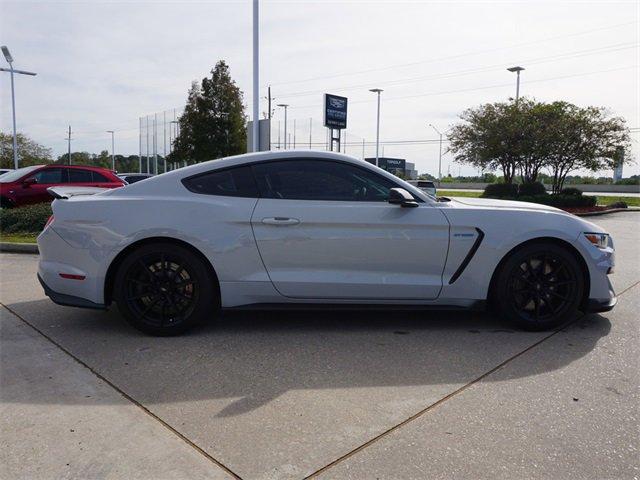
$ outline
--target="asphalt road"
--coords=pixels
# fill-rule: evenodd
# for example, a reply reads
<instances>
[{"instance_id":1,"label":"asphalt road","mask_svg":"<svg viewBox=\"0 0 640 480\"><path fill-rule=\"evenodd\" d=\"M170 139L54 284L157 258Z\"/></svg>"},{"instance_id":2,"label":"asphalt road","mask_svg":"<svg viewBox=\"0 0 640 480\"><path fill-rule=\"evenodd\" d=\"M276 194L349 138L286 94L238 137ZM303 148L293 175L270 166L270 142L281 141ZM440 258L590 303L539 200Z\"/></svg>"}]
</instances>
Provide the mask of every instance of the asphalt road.
<instances>
[{"instance_id":1,"label":"asphalt road","mask_svg":"<svg viewBox=\"0 0 640 480\"><path fill-rule=\"evenodd\" d=\"M532 333L516 331L488 314L442 312L233 313L179 338L151 338L136 332L121 320L116 310L98 312L55 306L43 294L35 278L37 256L0 254L1 375L0 380L0 478L231 478L260 479L317 477L332 478L632 479L639 477L639 406L640 214L620 213L594 219L614 235L618 264L612 279L621 300L611 313L585 315L558 332Z\"/></svg>"}]
</instances>

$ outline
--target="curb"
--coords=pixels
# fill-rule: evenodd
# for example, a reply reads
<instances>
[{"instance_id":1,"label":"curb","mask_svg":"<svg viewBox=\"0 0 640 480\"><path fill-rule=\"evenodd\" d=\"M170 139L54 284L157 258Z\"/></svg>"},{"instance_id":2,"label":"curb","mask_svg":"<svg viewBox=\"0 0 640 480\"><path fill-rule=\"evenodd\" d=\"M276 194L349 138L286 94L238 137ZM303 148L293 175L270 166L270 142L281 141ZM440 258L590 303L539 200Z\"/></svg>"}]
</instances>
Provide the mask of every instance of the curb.
<instances>
[{"instance_id":1,"label":"curb","mask_svg":"<svg viewBox=\"0 0 640 480\"><path fill-rule=\"evenodd\" d=\"M39 254L39 252L37 244L25 243L20 243L0 242L0 252L11 253Z\"/></svg>"},{"instance_id":2,"label":"curb","mask_svg":"<svg viewBox=\"0 0 640 480\"><path fill-rule=\"evenodd\" d=\"M601 216L613 213L624 212L640 212L640 208L636 207L631 207L627 208L618 208L600 211L592 212L578 213L574 213L574 215L581 217Z\"/></svg>"}]
</instances>

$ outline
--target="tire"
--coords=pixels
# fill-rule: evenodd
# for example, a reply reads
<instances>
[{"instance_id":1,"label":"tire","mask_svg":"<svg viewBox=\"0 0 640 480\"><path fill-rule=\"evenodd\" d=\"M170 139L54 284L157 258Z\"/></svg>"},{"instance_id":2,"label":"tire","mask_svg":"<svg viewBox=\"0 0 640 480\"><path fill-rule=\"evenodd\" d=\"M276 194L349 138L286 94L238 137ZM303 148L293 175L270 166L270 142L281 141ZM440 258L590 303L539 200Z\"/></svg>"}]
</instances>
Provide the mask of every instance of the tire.
<instances>
[{"instance_id":1,"label":"tire","mask_svg":"<svg viewBox=\"0 0 640 480\"><path fill-rule=\"evenodd\" d=\"M3 197L0 197L0 208L13 208L14 206L13 202L7 198Z\"/></svg>"},{"instance_id":2,"label":"tire","mask_svg":"<svg viewBox=\"0 0 640 480\"><path fill-rule=\"evenodd\" d=\"M171 336L181 334L190 328L214 316L217 312L219 303L217 286L202 258L181 246L167 241L142 246L127 255L119 266L115 279L114 296L120 311L128 322L137 329L148 334L158 336Z\"/></svg>"},{"instance_id":3,"label":"tire","mask_svg":"<svg viewBox=\"0 0 640 480\"><path fill-rule=\"evenodd\" d=\"M573 254L565 248L551 242L539 242L526 245L510 254L499 271L494 293L494 301L503 317L522 329L533 331L540 331L556 328L575 317L584 294L585 283L581 267Z\"/></svg>"}]
</instances>

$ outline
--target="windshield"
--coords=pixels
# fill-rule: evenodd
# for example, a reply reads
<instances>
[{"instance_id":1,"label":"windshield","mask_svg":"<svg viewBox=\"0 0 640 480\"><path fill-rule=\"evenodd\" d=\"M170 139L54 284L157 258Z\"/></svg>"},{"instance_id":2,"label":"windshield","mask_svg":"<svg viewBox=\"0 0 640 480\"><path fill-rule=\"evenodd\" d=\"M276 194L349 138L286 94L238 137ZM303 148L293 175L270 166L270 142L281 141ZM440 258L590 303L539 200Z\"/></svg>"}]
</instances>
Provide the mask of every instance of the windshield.
<instances>
[{"instance_id":1,"label":"windshield","mask_svg":"<svg viewBox=\"0 0 640 480\"><path fill-rule=\"evenodd\" d=\"M9 172L0 176L0 183L8 183L13 182L21 178L25 175L43 166L41 165L25 167L15 170Z\"/></svg>"}]
</instances>

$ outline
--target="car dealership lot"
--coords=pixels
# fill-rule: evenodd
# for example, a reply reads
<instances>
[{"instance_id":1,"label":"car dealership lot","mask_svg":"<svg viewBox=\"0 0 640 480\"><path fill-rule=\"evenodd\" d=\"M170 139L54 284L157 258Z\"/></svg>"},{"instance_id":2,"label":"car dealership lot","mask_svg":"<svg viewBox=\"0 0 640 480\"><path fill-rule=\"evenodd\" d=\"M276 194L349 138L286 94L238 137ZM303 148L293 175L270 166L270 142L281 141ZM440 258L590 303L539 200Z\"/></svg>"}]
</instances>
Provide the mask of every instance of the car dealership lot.
<instances>
[{"instance_id":1,"label":"car dealership lot","mask_svg":"<svg viewBox=\"0 0 640 480\"><path fill-rule=\"evenodd\" d=\"M617 250L617 267L612 279L621 299L613 312L584 316L559 332L530 333L513 330L489 314L441 312L272 312L228 313L216 322L176 338L146 337L124 324L115 308L106 313L56 306L45 297L35 277L37 256L2 254L1 259L2 345L0 478L224 478L235 474L243 478L301 478L317 472L323 478L631 478L638 475L638 423L639 347L637 313L640 308L640 215L627 213L593 218L613 235Z\"/></svg>"}]
</instances>

